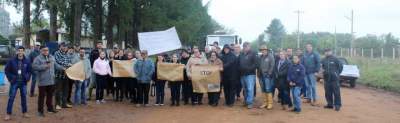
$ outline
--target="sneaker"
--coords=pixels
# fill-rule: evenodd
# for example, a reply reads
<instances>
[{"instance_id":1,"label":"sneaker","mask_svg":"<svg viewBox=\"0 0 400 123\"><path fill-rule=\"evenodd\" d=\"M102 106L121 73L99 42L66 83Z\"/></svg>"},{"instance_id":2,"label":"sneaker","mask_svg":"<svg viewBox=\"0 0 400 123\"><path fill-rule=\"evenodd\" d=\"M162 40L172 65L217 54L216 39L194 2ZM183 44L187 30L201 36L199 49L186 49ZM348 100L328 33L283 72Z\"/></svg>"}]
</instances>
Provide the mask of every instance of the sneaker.
<instances>
[{"instance_id":1,"label":"sneaker","mask_svg":"<svg viewBox=\"0 0 400 123\"><path fill-rule=\"evenodd\" d=\"M160 104L160 106L164 106L164 104Z\"/></svg>"},{"instance_id":2,"label":"sneaker","mask_svg":"<svg viewBox=\"0 0 400 123\"><path fill-rule=\"evenodd\" d=\"M58 112L59 111L52 110L48 110L48 113L52 113L53 114Z\"/></svg>"},{"instance_id":3,"label":"sneaker","mask_svg":"<svg viewBox=\"0 0 400 123\"><path fill-rule=\"evenodd\" d=\"M65 104L67 105L63 108L72 108L72 105L68 104Z\"/></svg>"},{"instance_id":4,"label":"sneaker","mask_svg":"<svg viewBox=\"0 0 400 123\"><path fill-rule=\"evenodd\" d=\"M9 115L7 114L4 119L6 121L10 121L11 119L11 115Z\"/></svg>"},{"instance_id":5,"label":"sneaker","mask_svg":"<svg viewBox=\"0 0 400 123\"><path fill-rule=\"evenodd\" d=\"M340 111L341 107L337 106L335 107L335 111Z\"/></svg>"},{"instance_id":6,"label":"sneaker","mask_svg":"<svg viewBox=\"0 0 400 123\"><path fill-rule=\"evenodd\" d=\"M101 103L105 103L107 102L103 99L102 98Z\"/></svg>"},{"instance_id":7,"label":"sneaker","mask_svg":"<svg viewBox=\"0 0 400 123\"><path fill-rule=\"evenodd\" d=\"M141 105L140 104L136 104L136 107L141 107Z\"/></svg>"},{"instance_id":8,"label":"sneaker","mask_svg":"<svg viewBox=\"0 0 400 123\"><path fill-rule=\"evenodd\" d=\"M101 104L100 100L96 100L96 104Z\"/></svg>"},{"instance_id":9,"label":"sneaker","mask_svg":"<svg viewBox=\"0 0 400 123\"><path fill-rule=\"evenodd\" d=\"M327 106L324 106L325 109L333 109L333 106L325 105Z\"/></svg>"},{"instance_id":10,"label":"sneaker","mask_svg":"<svg viewBox=\"0 0 400 123\"><path fill-rule=\"evenodd\" d=\"M247 105L248 110L249 109L252 109L254 107L251 105Z\"/></svg>"},{"instance_id":11,"label":"sneaker","mask_svg":"<svg viewBox=\"0 0 400 123\"><path fill-rule=\"evenodd\" d=\"M62 109L61 106L57 105L56 106L56 110L61 110Z\"/></svg>"},{"instance_id":12,"label":"sneaker","mask_svg":"<svg viewBox=\"0 0 400 123\"><path fill-rule=\"evenodd\" d=\"M154 106L158 106L160 105L156 103L155 105L154 103Z\"/></svg>"},{"instance_id":13,"label":"sneaker","mask_svg":"<svg viewBox=\"0 0 400 123\"><path fill-rule=\"evenodd\" d=\"M41 117L45 117L44 113L42 112L38 112L38 116Z\"/></svg>"}]
</instances>

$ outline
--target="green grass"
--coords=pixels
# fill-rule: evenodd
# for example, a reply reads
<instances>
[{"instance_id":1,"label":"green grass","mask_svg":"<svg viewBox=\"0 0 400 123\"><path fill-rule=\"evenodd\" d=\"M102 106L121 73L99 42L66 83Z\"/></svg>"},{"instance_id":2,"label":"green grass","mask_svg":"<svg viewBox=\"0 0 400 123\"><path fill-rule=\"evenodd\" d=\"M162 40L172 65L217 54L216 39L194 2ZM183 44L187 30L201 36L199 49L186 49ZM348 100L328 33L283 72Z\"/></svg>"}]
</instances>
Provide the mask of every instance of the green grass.
<instances>
[{"instance_id":1,"label":"green grass","mask_svg":"<svg viewBox=\"0 0 400 123\"><path fill-rule=\"evenodd\" d=\"M400 92L400 63L398 59L397 60L389 59L376 59L356 58L347 58L348 61L349 59L350 64L355 64L359 67L361 76L359 80L357 82L365 85L382 89L391 91Z\"/></svg>"}]
</instances>

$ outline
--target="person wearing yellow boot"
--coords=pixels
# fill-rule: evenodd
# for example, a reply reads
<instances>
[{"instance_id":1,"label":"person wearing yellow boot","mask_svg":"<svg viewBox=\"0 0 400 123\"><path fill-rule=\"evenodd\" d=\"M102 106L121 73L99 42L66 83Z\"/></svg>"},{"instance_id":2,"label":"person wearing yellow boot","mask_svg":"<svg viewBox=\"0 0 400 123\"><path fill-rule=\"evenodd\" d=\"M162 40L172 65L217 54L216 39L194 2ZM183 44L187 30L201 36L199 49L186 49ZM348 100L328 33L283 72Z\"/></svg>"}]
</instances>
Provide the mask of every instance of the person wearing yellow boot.
<instances>
[{"instance_id":1,"label":"person wearing yellow boot","mask_svg":"<svg viewBox=\"0 0 400 123\"><path fill-rule=\"evenodd\" d=\"M273 92L273 80L272 82L273 77L272 75L275 63L275 60L272 54L270 54L268 50L266 45L262 45L259 49L261 53L261 56L259 57L258 68L259 75L260 81L259 80L261 88L261 89L265 97L264 98L263 105L260 106L260 108L263 108L272 109L273 101L272 90Z\"/></svg>"}]
</instances>

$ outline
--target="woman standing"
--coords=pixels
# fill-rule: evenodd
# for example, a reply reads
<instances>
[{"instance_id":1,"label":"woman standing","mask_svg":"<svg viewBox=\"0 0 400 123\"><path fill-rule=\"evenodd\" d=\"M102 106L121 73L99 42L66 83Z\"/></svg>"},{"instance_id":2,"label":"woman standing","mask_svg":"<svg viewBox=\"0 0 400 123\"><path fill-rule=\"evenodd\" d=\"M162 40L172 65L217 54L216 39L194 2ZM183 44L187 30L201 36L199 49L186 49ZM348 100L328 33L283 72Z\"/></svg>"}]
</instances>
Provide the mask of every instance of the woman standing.
<instances>
[{"instance_id":1,"label":"woman standing","mask_svg":"<svg viewBox=\"0 0 400 123\"><path fill-rule=\"evenodd\" d=\"M147 50L143 50L141 53L142 58L140 59L135 63L134 70L137 76L138 84L138 100L139 102L135 105L139 108L141 104L146 107L149 106L149 102L148 100L149 96L150 84L152 76L154 72L154 64L151 59L148 58Z\"/></svg>"},{"instance_id":2,"label":"woman standing","mask_svg":"<svg viewBox=\"0 0 400 123\"><path fill-rule=\"evenodd\" d=\"M181 90L180 92L182 83L181 81L173 81L171 82L170 80L169 85L170 83L171 93L171 102L172 100L171 106L178 106L180 105L179 101L180 103L180 96ZM178 60L177 54L173 54L172 57L172 63L176 64L180 64Z\"/></svg>"},{"instance_id":3,"label":"woman standing","mask_svg":"<svg viewBox=\"0 0 400 123\"><path fill-rule=\"evenodd\" d=\"M106 82L108 77L112 75L110 66L109 65L109 61L104 57L106 56L104 51L101 51L100 53L100 57L96 60L95 61L93 66L93 70L96 74L96 104L105 103L104 96L104 90Z\"/></svg>"},{"instance_id":4,"label":"woman standing","mask_svg":"<svg viewBox=\"0 0 400 123\"><path fill-rule=\"evenodd\" d=\"M190 104L189 103L189 99L191 99L192 93L192 84L187 75L186 68L185 66L184 73L183 72L184 76L184 81L182 83L182 95L184 103L184 105ZM187 65L188 61L190 57L190 56L187 50L183 50L181 54L181 56L180 63L186 65Z\"/></svg>"},{"instance_id":5,"label":"woman standing","mask_svg":"<svg viewBox=\"0 0 400 123\"><path fill-rule=\"evenodd\" d=\"M160 64L164 62L165 60L164 61L164 56L165 55L161 54L157 56L157 59L155 65L155 74L153 74L153 80L155 81L156 91L156 103L153 105L158 106L164 106L164 102L165 92L164 93L165 85L166 81L164 80L159 80L157 77L157 64Z\"/></svg>"},{"instance_id":6,"label":"woman standing","mask_svg":"<svg viewBox=\"0 0 400 123\"><path fill-rule=\"evenodd\" d=\"M115 85L116 83L116 88L114 89L115 97L115 101L119 101L122 102L122 100L123 100L126 89L125 90L126 86L126 78L122 77L114 77ZM127 59L124 54L124 51L123 50L119 50L117 55L116 53L115 57L114 55L114 60L127 60ZM114 86L114 83L111 85Z\"/></svg>"},{"instance_id":7,"label":"woman standing","mask_svg":"<svg viewBox=\"0 0 400 123\"><path fill-rule=\"evenodd\" d=\"M223 71L223 64L221 60L219 59L217 54L219 54L215 51L212 51L210 55L210 57L209 61L208 61L210 65L215 65L219 67L221 72ZM221 92L208 92L208 98L209 102L208 104L212 106L216 107L218 104L220 93Z\"/></svg>"},{"instance_id":8,"label":"woman standing","mask_svg":"<svg viewBox=\"0 0 400 123\"><path fill-rule=\"evenodd\" d=\"M193 55L190 57L188 62L186 66L186 71L187 75L191 80L191 70L192 66L204 64L208 64L207 58L201 54L197 46L194 46L192 52L193 50ZM192 97L192 105L202 105L202 103L203 93L193 92Z\"/></svg>"},{"instance_id":9,"label":"woman standing","mask_svg":"<svg viewBox=\"0 0 400 123\"><path fill-rule=\"evenodd\" d=\"M222 84L224 92L225 102L226 106L232 107L235 101L236 86L241 83L238 82L237 73L238 73L236 69L237 65L238 61L237 63L236 57L229 47L228 45L225 45L221 54L221 59L223 63L223 68L224 70L222 76Z\"/></svg>"}]
</instances>

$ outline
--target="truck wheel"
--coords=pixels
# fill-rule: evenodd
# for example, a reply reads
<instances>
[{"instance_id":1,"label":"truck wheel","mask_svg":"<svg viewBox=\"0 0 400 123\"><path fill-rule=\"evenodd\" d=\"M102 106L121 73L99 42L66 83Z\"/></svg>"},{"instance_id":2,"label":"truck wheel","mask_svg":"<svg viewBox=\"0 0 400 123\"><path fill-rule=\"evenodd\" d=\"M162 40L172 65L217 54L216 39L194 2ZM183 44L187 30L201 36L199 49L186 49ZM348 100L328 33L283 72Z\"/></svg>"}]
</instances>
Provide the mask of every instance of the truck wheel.
<instances>
[{"instance_id":1,"label":"truck wheel","mask_svg":"<svg viewBox=\"0 0 400 123\"><path fill-rule=\"evenodd\" d=\"M350 80L350 86L351 88L355 88L356 84L356 80L355 79L351 79L353 80Z\"/></svg>"}]
</instances>

